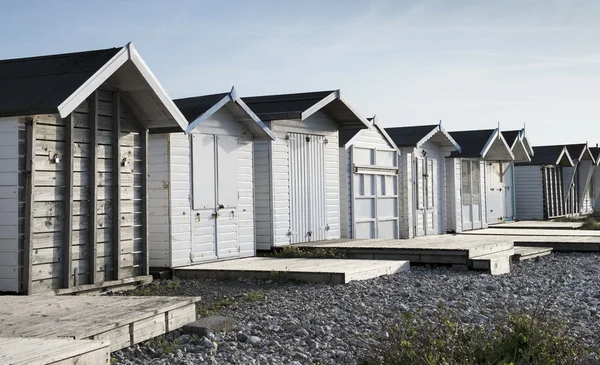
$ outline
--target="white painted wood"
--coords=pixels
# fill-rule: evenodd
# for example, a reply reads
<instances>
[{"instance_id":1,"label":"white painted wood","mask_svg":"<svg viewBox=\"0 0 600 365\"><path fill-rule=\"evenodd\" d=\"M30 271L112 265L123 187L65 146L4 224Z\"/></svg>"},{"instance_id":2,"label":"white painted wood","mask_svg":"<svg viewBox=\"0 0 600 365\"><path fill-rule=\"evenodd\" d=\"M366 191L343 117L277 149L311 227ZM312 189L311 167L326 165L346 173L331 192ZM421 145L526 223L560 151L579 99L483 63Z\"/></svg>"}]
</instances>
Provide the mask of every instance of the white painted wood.
<instances>
[{"instance_id":1,"label":"white painted wood","mask_svg":"<svg viewBox=\"0 0 600 365\"><path fill-rule=\"evenodd\" d=\"M541 220L544 218L543 205L543 200L542 175L540 166L531 165L517 166L514 167L515 197L516 218L519 220Z\"/></svg>"},{"instance_id":2,"label":"white painted wood","mask_svg":"<svg viewBox=\"0 0 600 365\"><path fill-rule=\"evenodd\" d=\"M150 263L150 267L171 267L170 227L169 180L169 134L153 134L149 135L148 186L149 195L148 204L149 221L148 232Z\"/></svg>"},{"instance_id":3,"label":"white painted wood","mask_svg":"<svg viewBox=\"0 0 600 365\"><path fill-rule=\"evenodd\" d=\"M216 172L217 165L215 160L216 152L216 141L214 135L193 133L191 134L192 140L192 188L193 204L192 208L196 210L213 210L215 205L216 195L216 181L214 177Z\"/></svg>"}]
</instances>

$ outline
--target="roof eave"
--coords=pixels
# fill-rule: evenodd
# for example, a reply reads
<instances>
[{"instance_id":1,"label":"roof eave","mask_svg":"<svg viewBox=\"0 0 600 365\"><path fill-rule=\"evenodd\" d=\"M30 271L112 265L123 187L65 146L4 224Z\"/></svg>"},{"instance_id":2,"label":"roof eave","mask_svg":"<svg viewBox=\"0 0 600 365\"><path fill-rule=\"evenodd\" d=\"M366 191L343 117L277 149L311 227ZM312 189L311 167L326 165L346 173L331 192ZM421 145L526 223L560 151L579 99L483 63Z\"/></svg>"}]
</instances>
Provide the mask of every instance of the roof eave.
<instances>
[{"instance_id":1,"label":"roof eave","mask_svg":"<svg viewBox=\"0 0 600 365\"><path fill-rule=\"evenodd\" d=\"M434 128L416 144L417 145L413 147L419 148L437 133L439 132L443 134L454 148L460 153L462 150L460 146L451 136L441 125L439 125Z\"/></svg>"},{"instance_id":2,"label":"roof eave","mask_svg":"<svg viewBox=\"0 0 600 365\"><path fill-rule=\"evenodd\" d=\"M510 161L514 161L515 157L510 147L505 139L499 129L495 129L491 136L486 143L480 154L483 159L486 159L487 155L496 139L501 141L505 151L510 157Z\"/></svg>"},{"instance_id":3,"label":"roof eave","mask_svg":"<svg viewBox=\"0 0 600 365\"><path fill-rule=\"evenodd\" d=\"M334 101L338 100L355 116L357 121L356 125L352 125L353 128L366 129L370 128L371 124L368 120L359 113L346 98L342 95L340 90L336 90L319 101L309 108L304 111L300 113L300 119L303 121L318 111L322 109ZM337 121L342 125L346 123Z\"/></svg>"}]
</instances>

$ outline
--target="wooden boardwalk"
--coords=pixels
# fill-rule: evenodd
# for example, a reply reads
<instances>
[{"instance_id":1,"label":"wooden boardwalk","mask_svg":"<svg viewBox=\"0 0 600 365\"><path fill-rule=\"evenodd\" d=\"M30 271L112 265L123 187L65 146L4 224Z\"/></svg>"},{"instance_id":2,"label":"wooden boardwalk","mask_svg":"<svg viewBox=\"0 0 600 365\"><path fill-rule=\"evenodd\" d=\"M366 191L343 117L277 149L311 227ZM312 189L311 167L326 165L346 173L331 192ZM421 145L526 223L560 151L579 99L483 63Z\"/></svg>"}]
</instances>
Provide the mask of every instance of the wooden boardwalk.
<instances>
[{"instance_id":1,"label":"wooden boardwalk","mask_svg":"<svg viewBox=\"0 0 600 365\"><path fill-rule=\"evenodd\" d=\"M0 337L0 364L23 365L65 365L69 364L86 365L105 365L110 364L109 341L76 340L68 339L18 338L8 338Z\"/></svg>"},{"instance_id":2,"label":"wooden boardwalk","mask_svg":"<svg viewBox=\"0 0 600 365\"><path fill-rule=\"evenodd\" d=\"M0 337L21 337L51 339L60 338L64 339L109 341L111 352L133 345L181 327L196 320L196 303L200 298L163 297L85 296L0 296Z\"/></svg>"},{"instance_id":3,"label":"wooden boardwalk","mask_svg":"<svg viewBox=\"0 0 600 365\"><path fill-rule=\"evenodd\" d=\"M412 263L427 264L443 264L452 265L457 268L464 268L473 267L473 258L495 254L499 257L502 256L502 261L506 263L500 268L493 262L486 266L493 273L503 274L507 272L508 261L503 258L512 256L514 246L512 240L504 237L489 237L457 235L439 235L422 237L404 240L366 239L360 240L344 239L306 243L295 245L306 249L317 248L332 248L344 253L349 257L359 259L408 260ZM490 260L499 261L495 256L484 260Z\"/></svg>"},{"instance_id":4,"label":"wooden boardwalk","mask_svg":"<svg viewBox=\"0 0 600 365\"><path fill-rule=\"evenodd\" d=\"M577 222L567 222L545 221L517 221L515 222L511 222L503 223L499 224L489 225L489 228L498 229L557 229L572 230L581 228L583 225L583 223Z\"/></svg>"},{"instance_id":5,"label":"wooden boardwalk","mask_svg":"<svg viewBox=\"0 0 600 365\"><path fill-rule=\"evenodd\" d=\"M600 231L582 230L562 230L552 229L548 230L532 229L486 229L466 232L460 235L466 237L503 237L512 241L515 247L544 247L551 248L555 251L572 252L600 252Z\"/></svg>"},{"instance_id":6,"label":"wooden boardwalk","mask_svg":"<svg viewBox=\"0 0 600 365\"><path fill-rule=\"evenodd\" d=\"M410 269L409 261L399 260L367 260L333 259L289 258L255 257L216 262L178 268L174 269L174 276L184 279L212 278L222 280L229 280L244 277L282 281L291 279L308 282L319 282L346 283L353 280L364 280L380 276L404 272Z\"/></svg>"}]
</instances>

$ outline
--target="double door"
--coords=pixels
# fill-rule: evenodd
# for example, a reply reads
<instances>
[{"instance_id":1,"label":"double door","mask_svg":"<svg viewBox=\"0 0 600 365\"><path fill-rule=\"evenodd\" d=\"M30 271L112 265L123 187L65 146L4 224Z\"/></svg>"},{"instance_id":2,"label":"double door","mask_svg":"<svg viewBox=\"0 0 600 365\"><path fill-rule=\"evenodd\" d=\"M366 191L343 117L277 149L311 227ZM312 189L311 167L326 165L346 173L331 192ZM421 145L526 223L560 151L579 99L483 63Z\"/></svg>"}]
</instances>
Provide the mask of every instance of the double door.
<instances>
[{"instance_id":1,"label":"double door","mask_svg":"<svg viewBox=\"0 0 600 365\"><path fill-rule=\"evenodd\" d=\"M239 256L238 223L237 213L238 201L238 142L236 137L204 134L192 134L192 209L191 213L192 237L192 261L196 262L214 259L230 258ZM172 166L176 165L172 161Z\"/></svg>"},{"instance_id":2,"label":"double door","mask_svg":"<svg viewBox=\"0 0 600 365\"><path fill-rule=\"evenodd\" d=\"M462 222L463 230L470 230L482 228L482 208L481 179L482 172L480 160L473 160L463 159L461 162L461 188Z\"/></svg>"}]
</instances>

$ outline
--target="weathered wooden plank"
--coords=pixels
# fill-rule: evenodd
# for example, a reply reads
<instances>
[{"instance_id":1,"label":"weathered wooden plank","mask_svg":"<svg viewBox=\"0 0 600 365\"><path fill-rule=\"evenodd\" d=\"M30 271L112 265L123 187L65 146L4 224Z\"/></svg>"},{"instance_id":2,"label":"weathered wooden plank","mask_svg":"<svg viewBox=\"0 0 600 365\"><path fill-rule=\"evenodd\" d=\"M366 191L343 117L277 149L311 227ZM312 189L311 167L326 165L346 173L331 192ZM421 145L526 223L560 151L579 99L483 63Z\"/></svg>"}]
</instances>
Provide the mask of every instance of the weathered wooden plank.
<instances>
[{"instance_id":1,"label":"weathered wooden plank","mask_svg":"<svg viewBox=\"0 0 600 365\"><path fill-rule=\"evenodd\" d=\"M64 262L56 262L54 263L33 265L32 272L33 272L32 281L54 278L60 279L62 281L60 286L64 286L65 276L69 282L73 282L74 278L73 274L70 275L65 271L67 266ZM69 266L73 270L77 269L77 280L85 282L88 274L88 262L85 260L79 260L77 261L69 260ZM53 287L53 289L57 289L61 287Z\"/></svg>"},{"instance_id":2,"label":"weathered wooden plank","mask_svg":"<svg viewBox=\"0 0 600 365\"><path fill-rule=\"evenodd\" d=\"M49 141L56 141L58 142L65 141L65 127L61 126L44 125L40 125L39 132L40 132L39 139ZM73 143L81 143L90 144L90 139L89 130L85 129L77 128L73 130ZM104 131L98 130L98 143L104 145L112 145L113 133L110 131ZM134 139L137 135L130 132L119 132L120 134L121 145L126 146L134 146Z\"/></svg>"},{"instance_id":3,"label":"weathered wooden plank","mask_svg":"<svg viewBox=\"0 0 600 365\"><path fill-rule=\"evenodd\" d=\"M35 173L35 146L37 138L36 135L37 124L35 120L30 121L26 121L26 170L30 173L25 175L25 220L24 224L25 228L23 261L24 268L23 273L23 290L28 294L32 294L32 266L31 259L33 248L33 230L32 223L34 215L33 205L35 201L34 187Z\"/></svg>"},{"instance_id":4,"label":"weathered wooden plank","mask_svg":"<svg viewBox=\"0 0 600 365\"><path fill-rule=\"evenodd\" d=\"M119 156L119 158L113 158L113 173L117 176L121 176L121 159L120 154L121 138L121 111L120 94L118 91L113 93L112 107L113 125L114 127L112 133L113 137L112 141L113 145L113 156ZM114 179L113 188L113 243L114 247L113 252L117 253L121 252L121 188L120 179ZM121 279L121 275L120 271L121 265L121 261L119 255L115 254L113 264L113 279L117 280Z\"/></svg>"},{"instance_id":5,"label":"weathered wooden plank","mask_svg":"<svg viewBox=\"0 0 600 365\"><path fill-rule=\"evenodd\" d=\"M60 125L64 125L64 121L58 115L54 114L41 114L33 116L33 121L37 124L41 124Z\"/></svg>"},{"instance_id":6,"label":"weathered wooden plank","mask_svg":"<svg viewBox=\"0 0 600 365\"><path fill-rule=\"evenodd\" d=\"M64 142L50 141L38 141L35 146L36 150L36 155L49 157L51 155L53 156L55 152L62 158L65 154L65 146ZM74 143L74 157L90 157L90 143ZM105 145L98 145L97 154L97 158L112 158L112 147L109 145L103 144Z\"/></svg>"},{"instance_id":7,"label":"weathered wooden plank","mask_svg":"<svg viewBox=\"0 0 600 365\"><path fill-rule=\"evenodd\" d=\"M35 158L36 163L36 167L38 167L38 171L67 171L66 164L67 158L62 158L69 155L64 155L63 157L59 158L58 162L54 162L55 160L49 157L37 155ZM72 170L75 171L82 172L89 171L89 158L73 157L73 166Z\"/></svg>"},{"instance_id":8,"label":"weathered wooden plank","mask_svg":"<svg viewBox=\"0 0 600 365\"><path fill-rule=\"evenodd\" d=\"M98 185L97 181L98 175L98 131L99 127L98 104L99 93L97 89L90 99L90 113L88 117L90 132L90 143L89 147L90 159L90 168L89 177L90 181L89 202L89 235L90 253L89 257L90 277L89 279L91 283L97 283L97 274L95 269L96 265L96 259L98 255L97 248L97 189Z\"/></svg>"}]
</instances>

